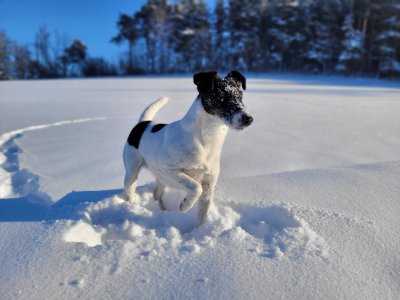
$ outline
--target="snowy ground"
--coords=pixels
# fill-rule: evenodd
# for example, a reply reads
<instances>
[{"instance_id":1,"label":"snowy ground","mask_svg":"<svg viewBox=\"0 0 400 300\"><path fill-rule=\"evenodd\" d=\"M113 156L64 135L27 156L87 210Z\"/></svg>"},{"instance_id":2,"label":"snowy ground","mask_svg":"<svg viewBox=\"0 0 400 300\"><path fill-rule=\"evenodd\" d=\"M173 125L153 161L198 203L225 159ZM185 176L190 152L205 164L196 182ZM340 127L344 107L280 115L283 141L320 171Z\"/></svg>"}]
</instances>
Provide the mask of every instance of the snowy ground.
<instances>
[{"instance_id":1,"label":"snowy ground","mask_svg":"<svg viewBox=\"0 0 400 300\"><path fill-rule=\"evenodd\" d=\"M215 204L208 223L195 229L195 211L182 214L176 210L182 196L172 192L167 195L170 212L161 212L151 197L152 179L148 172L142 175L138 202L131 204L120 199L123 175L121 152L127 135L145 106L160 96L170 96L170 103L157 114L157 121L169 122L183 116L197 94L191 77L0 82L0 299L335 299L396 299L400 293L400 89L398 84L362 79L298 77L257 77L249 78L244 100L255 119L254 125L243 131L230 133L223 149L220 181L217 186Z\"/></svg>"}]
</instances>

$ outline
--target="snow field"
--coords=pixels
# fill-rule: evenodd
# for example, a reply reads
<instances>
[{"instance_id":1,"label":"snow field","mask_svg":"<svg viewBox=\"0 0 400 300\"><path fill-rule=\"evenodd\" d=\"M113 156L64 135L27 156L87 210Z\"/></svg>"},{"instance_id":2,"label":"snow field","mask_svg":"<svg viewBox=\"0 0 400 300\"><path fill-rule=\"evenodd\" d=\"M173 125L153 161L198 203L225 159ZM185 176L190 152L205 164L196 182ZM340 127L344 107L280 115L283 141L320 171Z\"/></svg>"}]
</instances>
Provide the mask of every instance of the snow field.
<instances>
[{"instance_id":1,"label":"snow field","mask_svg":"<svg viewBox=\"0 0 400 300\"><path fill-rule=\"evenodd\" d=\"M8 82L0 84L0 255L0 291L3 299L278 299L396 299L399 293L400 239L399 231L400 197L400 118L399 88L397 84L364 79L296 77L249 78L244 102L256 120L246 131L229 133L222 155L221 172L209 221L200 227L195 227L196 208L183 215L177 210L182 196L176 191L169 191L166 201L170 211L162 212L152 198L153 179L146 171L141 175L137 202L127 203L120 198L123 176L121 153L127 135L145 106L161 96L169 96L171 101L157 116L157 122L171 122L184 114L196 95L190 78L135 78L129 79Z\"/></svg>"}]
</instances>

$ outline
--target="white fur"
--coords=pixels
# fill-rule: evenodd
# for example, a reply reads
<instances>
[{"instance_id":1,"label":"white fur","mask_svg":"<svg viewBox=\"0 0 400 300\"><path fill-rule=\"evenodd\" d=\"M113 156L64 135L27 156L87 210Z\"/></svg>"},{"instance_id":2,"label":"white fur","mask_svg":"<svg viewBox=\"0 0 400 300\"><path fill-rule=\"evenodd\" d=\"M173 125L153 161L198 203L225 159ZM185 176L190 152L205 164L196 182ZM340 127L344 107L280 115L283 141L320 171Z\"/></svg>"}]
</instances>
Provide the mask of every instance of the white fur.
<instances>
[{"instance_id":1,"label":"white fur","mask_svg":"<svg viewBox=\"0 0 400 300\"><path fill-rule=\"evenodd\" d=\"M151 104L144 110L139 119L139 122L146 121L151 121L154 117L154 116L160 108L164 106L168 101L169 99L166 97L162 97Z\"/></svg>"},{"instance_id":2,"label":"white fur","mask_svg":"<svg viewBox=\"0 0 400 300\"><path fill-rule=\"evenodd\" d=\"M242 112L238 112L234 114L231 122L233 127L236 128L240 128L242 126L242 122L241 121L243 117L244 113Z\"/></svg>"},{"instance_id":3,"label":"white fur","mask_svg":"<svg viewBox=\"0 0 400 300\"><path fill-rule=\"evenodd\" d=\"M161 209L165 209L162 199L164 187L168 186L185 191L187 195L180 205L181 211L188 211L199 199L199 223L204 223L213 199L213 194L220 170L220 156L228 127L217 117L206 113L198 96L184 117L180 120L172 123L155 133L151 132L151 125L146 129L140 141L139 150L126 143L123 153L123 157L126 171L125 180L125 192L130 201L134 200L134 192L136 187L138 174L142 166L146 165L156 178L157 186L154 192L155 200L159 201ZM164 97L149 106L142 115L141 120L149 120L161 106L167 102Z\"/></svg>"}]
</instances>

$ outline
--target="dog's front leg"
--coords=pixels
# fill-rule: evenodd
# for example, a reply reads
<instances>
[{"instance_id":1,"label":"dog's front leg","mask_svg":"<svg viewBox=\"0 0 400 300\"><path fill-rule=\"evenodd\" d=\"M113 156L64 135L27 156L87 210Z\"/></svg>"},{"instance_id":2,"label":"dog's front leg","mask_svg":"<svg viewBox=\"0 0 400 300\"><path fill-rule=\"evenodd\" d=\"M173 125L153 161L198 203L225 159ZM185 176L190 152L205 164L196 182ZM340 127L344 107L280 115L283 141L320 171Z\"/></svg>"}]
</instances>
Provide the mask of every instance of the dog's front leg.
<instances>
[{"instance_id":1,"label":"dog's front leg","mask_svg":"<svg viewBox=\"0 0 400 300\"><path fill-rule=\"evenodd\" d=\"M214 192L216 183L216 179L210 176L206 178L202 185L203 191L203 192L199 200L198 222L198 226L199 225L203 224L206 220L210 210L212 202L213 202Z\"/></svg>"},{"instance_id":2,"label":"dog's front leg","mask_svg":"<svg viewBox=\"0 0 400 300\"><path fill-rule=\"evenodd\" d=\"M182 171L178 170L171 170L166 172L169 179L174 181L177 186L184 190L187 194L183 201L182 201L180 205L180 211L185 212L188 210L193 207L193 206L202 194L202 185L198 182L186 174Z\"/></svg>"}]
</instances>

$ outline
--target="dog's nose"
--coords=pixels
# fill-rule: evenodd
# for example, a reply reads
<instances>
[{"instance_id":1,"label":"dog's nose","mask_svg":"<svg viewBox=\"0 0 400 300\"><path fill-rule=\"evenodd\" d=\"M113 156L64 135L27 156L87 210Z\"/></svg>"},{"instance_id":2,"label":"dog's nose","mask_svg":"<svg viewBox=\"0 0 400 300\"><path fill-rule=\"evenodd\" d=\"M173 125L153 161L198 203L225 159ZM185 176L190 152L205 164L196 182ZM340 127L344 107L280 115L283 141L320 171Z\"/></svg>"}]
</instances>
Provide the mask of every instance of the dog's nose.
<instances>
[{"instance_id":1,"label":"dog's nose","mask_svg":"<svg viewBox=\"0 0 400 300\"><path fill-rule=\"evenodd\" d=\"M249 115L243 115L242 120L243 125L248 126L252 124L253 120L253 118Z\"/></svg>"}]
</instances>

